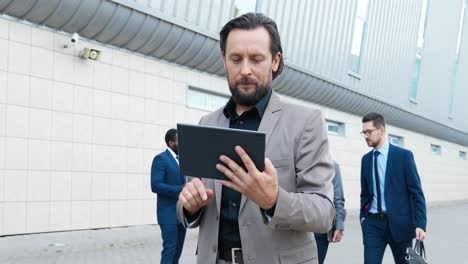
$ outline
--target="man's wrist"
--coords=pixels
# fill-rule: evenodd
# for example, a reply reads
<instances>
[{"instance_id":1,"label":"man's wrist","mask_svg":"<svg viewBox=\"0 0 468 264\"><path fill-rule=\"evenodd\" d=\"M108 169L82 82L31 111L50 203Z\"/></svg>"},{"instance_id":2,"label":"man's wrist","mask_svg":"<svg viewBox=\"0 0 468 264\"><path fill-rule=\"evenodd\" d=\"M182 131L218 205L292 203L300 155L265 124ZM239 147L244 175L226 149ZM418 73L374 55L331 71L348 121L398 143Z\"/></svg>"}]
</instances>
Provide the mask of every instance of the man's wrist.
<instances>
[{"instance_id":1,"label":"man's wrist","mask_svg":"<svg viewBox=\"0 0 468 264\"><path fill-rule=\"evenodd\" d=\"M274 208L275 207L276 207L277 202L279 195L279 189L277 189L276 192L276 194L267 205L261 206L261 209L267 211L268 211Z\"/></svg>"}]
</instances>

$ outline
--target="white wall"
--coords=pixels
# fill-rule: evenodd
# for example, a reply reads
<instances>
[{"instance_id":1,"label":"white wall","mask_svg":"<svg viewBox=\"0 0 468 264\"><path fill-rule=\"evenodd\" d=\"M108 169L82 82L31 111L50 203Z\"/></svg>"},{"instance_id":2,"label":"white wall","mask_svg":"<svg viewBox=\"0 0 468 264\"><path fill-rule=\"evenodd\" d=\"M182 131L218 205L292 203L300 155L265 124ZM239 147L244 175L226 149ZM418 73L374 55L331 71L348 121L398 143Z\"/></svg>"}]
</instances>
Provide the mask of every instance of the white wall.
<instances>
[{"instance_id":1,"label":"white wall","mask_svg":"<svg viewBox=\"0 0 468 264\"><path fill-rule=\"evenodd\" d=\"M203 112L186 108L186 91L187 83L203 88L224 87L224 80L121 51L81 40L75 49L63 49L63 44L67 42L68 36L0 17L0 140L0 235L24 233L156 223L155 196L150 189L150 170L153 157L165 148L164 133L178 122L194 123L198 121ZM77 56L85 46L97 48L103 52L101 61L84 60Z\"/></svg>"},{"instance_id":2,"label":"white wall","mask_svg":"<svg viewBox=\"0 0 468 264\"><path fill-rule=\"evenodd\" d=\"M227 94L226 80L83 40L73 49L63 49L63 44L67 42L69 36L0 16L0 136L0 235L145 224L156 223L154 194L150 191L150 170L153 157L164 149L164 132L179 122L196 123L205 112L186 107L186 93L188 85ZM459 146L389 126L389 132L405 137L405 146L414 151L428 201L468 199L468 161L457 160L458 150L468 150ZM359 169L361 156L369 150L358 133L361 129L360 117L321 107L327 118L346 123L346 137L330 136L331 152L342 168L348 208L357 208L359 199ZM83 60L77 56L84 47L93 47L103 51L101 61ZM442 145L442 156L431 156L429 146L430 142ZM291 98L298 103L307 104Z\"/></svg>"}]
</instances>

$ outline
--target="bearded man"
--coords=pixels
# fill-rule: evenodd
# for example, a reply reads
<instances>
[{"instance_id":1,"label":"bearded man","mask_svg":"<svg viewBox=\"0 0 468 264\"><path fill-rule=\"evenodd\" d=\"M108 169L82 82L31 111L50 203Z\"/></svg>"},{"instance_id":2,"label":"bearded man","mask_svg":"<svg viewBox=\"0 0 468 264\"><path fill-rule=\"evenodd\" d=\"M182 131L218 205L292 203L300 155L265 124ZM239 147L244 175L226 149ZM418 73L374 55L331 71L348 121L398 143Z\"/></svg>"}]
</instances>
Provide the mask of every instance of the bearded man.
<instances>
[{"instance_id":1,"label":"bearded man","mask_svg":"<svg viewBox=\"0 0 468 264\"><path fill-rule=\"evenodd\" d=\"M217 169L226 175L231 181L194 178L183 187L177 206L178 219L188 228L199 227L197 263L265 263L317 263L317 251L313 232L325 233L332 227L334 216L332 179L334 174L334 169L330 155L325 120L319 110L282 102L280 98L271 88L272 80L281 73L283 66L281 42L276 23L271 19L259 13L249 13L228 22L220 32L220 45L228 83L232 96L225 106L203 117L199 123L203 125L261 131L266 134L265 171L259 171L245 151L239 145L235 150L248 170L244 170L239 164L222 154Z\"/></svg>"}]
</instances>

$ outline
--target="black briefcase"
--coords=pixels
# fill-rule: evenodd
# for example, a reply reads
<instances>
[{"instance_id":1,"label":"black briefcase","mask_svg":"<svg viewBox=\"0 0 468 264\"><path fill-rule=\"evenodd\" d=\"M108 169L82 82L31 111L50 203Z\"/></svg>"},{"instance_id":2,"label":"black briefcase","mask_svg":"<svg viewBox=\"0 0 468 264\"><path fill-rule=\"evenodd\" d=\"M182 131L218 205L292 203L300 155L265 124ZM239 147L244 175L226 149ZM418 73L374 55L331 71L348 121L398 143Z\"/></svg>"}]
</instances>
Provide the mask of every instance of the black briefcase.
<instances>
[{"instance_id":1,"label":"black briefcase","mask_svg":"<svg viewBox=\"0 0 468 264\"><path fill-rule=\"evenodd\" d=\"M423 241L419 240L416 240L414 247L408 247L406 250L406 254L405 258L408 264L427 264L426 255Z\"/></svg>"}]
</instances>

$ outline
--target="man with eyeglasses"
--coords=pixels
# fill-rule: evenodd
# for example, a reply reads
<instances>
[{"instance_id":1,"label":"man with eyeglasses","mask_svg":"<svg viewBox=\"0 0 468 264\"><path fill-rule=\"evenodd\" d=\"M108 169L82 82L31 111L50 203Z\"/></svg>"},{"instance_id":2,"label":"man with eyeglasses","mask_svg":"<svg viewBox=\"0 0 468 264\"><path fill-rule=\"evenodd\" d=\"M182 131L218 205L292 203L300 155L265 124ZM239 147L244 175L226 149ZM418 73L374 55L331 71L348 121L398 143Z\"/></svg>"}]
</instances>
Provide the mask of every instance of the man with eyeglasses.
<instances>
[{"instance_id":1,"label":"man with eyeglasses","mask_svg":"<svg viewBox=\"0 0 468 264\"><path fill-rule=\"evenodd\" d=\"M387 244L391 248L395 263L405 263L405 252L407 247L411 247L413 238L424 240L427 220L425 199L422 189L420 180L412 152L397 146L390 144L387 138L384 117L378 113L369 113L362 118L363 129L361 133L364 137L368 146L374 148L370 152L363 156L361 164L361 189L360 220L363 233L364 253L364 264L381 264Z\"/></svg>"}]
</instances>

